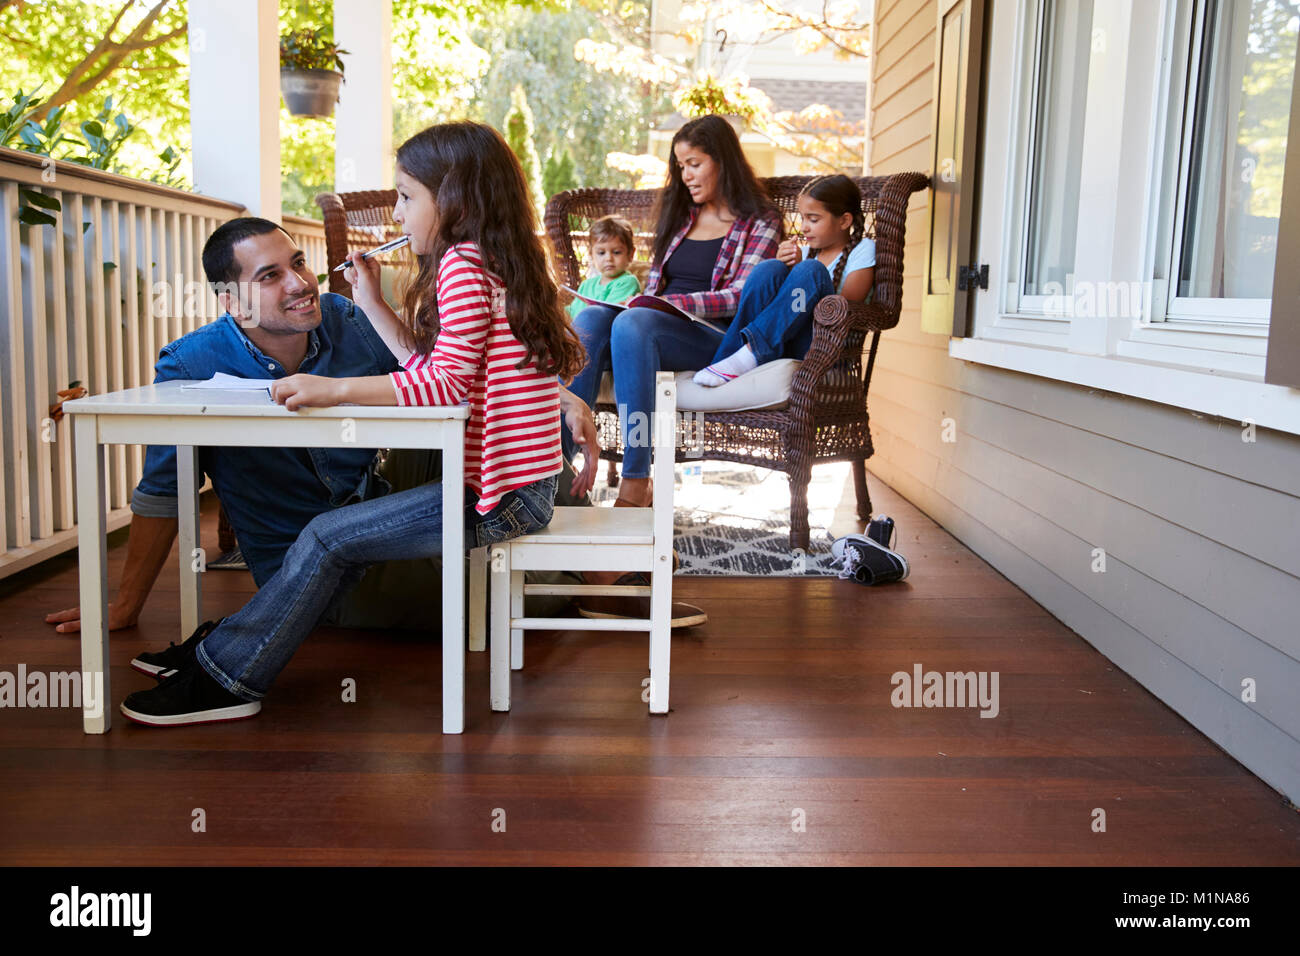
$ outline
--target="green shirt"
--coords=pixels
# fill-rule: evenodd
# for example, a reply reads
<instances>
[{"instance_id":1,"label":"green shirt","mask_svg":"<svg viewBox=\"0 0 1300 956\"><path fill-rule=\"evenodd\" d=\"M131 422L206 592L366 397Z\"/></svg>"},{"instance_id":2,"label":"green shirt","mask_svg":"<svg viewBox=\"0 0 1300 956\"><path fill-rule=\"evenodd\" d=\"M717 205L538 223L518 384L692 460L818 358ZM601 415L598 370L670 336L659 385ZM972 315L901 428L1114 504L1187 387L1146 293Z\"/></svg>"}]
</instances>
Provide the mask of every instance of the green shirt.
<instances>
[{"instance_id":1,"label":"green shirt","mask_svg":"<svg viewBox=\"0 0 1300 956\"><path fill-rule=\"evenodd\" d=\"M640 283L634 273L627 271L607 282L600 274L593 275L582 282L578 289L580 294L600 301L618 303L641 291ZM568 307L569 314L574 318L589 304L576 298Z\"/></svg>"}]
</instances>

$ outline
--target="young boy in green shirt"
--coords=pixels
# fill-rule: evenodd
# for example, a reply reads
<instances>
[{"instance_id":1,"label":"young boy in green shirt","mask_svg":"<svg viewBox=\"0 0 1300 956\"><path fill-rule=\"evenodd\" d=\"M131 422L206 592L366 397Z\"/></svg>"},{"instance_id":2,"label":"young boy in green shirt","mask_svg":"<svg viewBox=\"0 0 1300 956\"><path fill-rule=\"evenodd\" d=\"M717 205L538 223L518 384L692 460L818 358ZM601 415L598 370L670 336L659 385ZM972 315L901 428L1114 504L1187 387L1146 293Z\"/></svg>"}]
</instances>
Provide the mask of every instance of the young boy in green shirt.
<instances>
[{"instance_id":1,"label":"young boy in green shirt","mask_svg":"<svg viewBox=\"0 0 1300 956\"><path fill-rule=\"evenodd\" d=\"M632 226L626 219L616 216L605 216L593 222L590 227L590 258L596 272L581 283L578 289L579 294L601 302L621 303L642 291L640 281L627 269L634 255L634 236ZM575 317L589 304L576 297L568 307L569 315Z\"/></svg>"}]
</instances>

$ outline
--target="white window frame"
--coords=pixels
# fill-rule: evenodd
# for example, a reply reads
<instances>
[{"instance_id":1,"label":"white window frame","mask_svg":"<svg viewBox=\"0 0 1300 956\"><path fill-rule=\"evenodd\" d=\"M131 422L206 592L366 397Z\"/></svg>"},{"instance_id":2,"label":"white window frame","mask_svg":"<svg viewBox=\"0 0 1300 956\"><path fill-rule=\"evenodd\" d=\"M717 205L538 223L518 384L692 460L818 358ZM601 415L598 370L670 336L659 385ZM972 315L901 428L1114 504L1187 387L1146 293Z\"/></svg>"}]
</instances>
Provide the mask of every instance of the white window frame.
<instances>
[{"instance_id":1,"label":"white window frame","mask_svg":"<svg viewBox=\"0 0 1300 956\"><path fill-rule=\"evenodd\" d=\"M1248 336L1251 330L1262 329L1266 340L1271 299L1184 297L1178 295L1176 277L1180 274L1190 174L1193 130L1188 118L1196 105L1192 94L1201 84L1200 65L1205 36L1205 0L1178 3L1166 16L1164 46L1170 69L1161 78L1167 84L1184 71L1188 81L1181 87L1167 87L1166 97L1179 89L1173 105L1181 117L1181 128L1176 139L1169 137L1163 140L1178 159L1174 170L1157 156L1157 167L1152 171L1154 177L1172 176L1173 227L1171 236L1153 238L1168 240L1168 260L1165 266L1167 297L1150 319L1152 323L1164 320L1182 320L1178 328L1195 329L1201 326L1207 331L1233 335L1239 330Z\"/></svg>"},{"instance_id":2,"label":"white window frame","mask_svg":"<svg viewBox=\"0 0 1300 956\"><path fill-rule=\"evenodd\" d=\"M1019 226L1006 253L1016 260L1016 278L1008 282L1008 301L1015 313L1026 318L1006 323L1005 327L1036 329L1045 335L1067 334L1071 317L1061 300L1066 296L1073 296L1072 284L1068 279L1062 296L1028 295L1021 291L1029 267L1031 219L1029 197L1034 186L1031 173L1031 158L1037 138L1039 118L1039 90L1043 71L1049 66L1039 55L1044 48L1045 8L1051 0L1023 3L1024 15L1017 27L1022 40L1018 45L1017 66L1023 73L1026 86L1018 86L1018 143L1014 144L1019 160L1015 182L1023 184L1017 192ZM1065 323L1054 331L1042 322Z\"/></svg>"},{"instance_id":3,"label":"white window frame","mask_svg":"<svg viewBox=\"0 0 1300 956\"><path fill-rule=\"evenodd\" d=\"M1145 294L1137 314L1090 318L1040 311L1018 294L1026 232L1028 159L1035 81L1040 0L1013 0L995 4L987 28L995 46L1000 35L1013 45L1003 77L989 76L980 188L984 221L976 224L978 261L990 263L990 291L976 295L973 336L949 338L950 356L1101 388L1300 434L1300 391L1263 383L1269 300L1263 300L1264 320L1234 305L1251 300L1179 300L1177 309L1169 309L1181 226L1188 134L1183 118L1193 104L1183 102L1193 61L1177 47L1196 9L1196 0L1168 0L1136 13L1126 0L1095 0L1094 25L1122 42L1121 57L1089 65L1089 102L1123 102L1118 113L1089 109L1085 125L1085 162L1079 200L1098 213L1080 219L1080 242L1076 244L1076 273L1108 276L1111 262L1137 261L1136 272L1114 280L1141 282ZM1160 52L1148 74L1137 74L1131 38L1155 34ZM1117 184L1139 176L1143 182L1140 216L1119 212ZM1177 123L1177 162L1167 159L1171 120ZM1195 301L1227 307L1197 311L1181 307ZM996 70L1000 55L991 49L988 70ZM997 102L1010 104L1002 117L995 113ZM1136 95L1150 86L1150 99ZM1156 21L1132 23L1143 15Z\"/></svg>"},{"instance_id":4,"label":"white window frame","mask_svg":"<svg viewBox=\"0 0 1300 956\"><path fill-rule=\"evenodd\" d=\"M1027 188L1012 188L1003 204L1002 234L1005 238L1001 252L1003 263L1014 264L1014 276L1003 273L993 287L998 301L998 309L987 332L998 339L1054 347L1063 347L1069 334L1070 317L1062 312L1049 312L1047 296L1023 296L1021 290L1026 265L1023 238L1028 232L1029 208ZM1007 181L1027 186L1030 179L1030 154L1033 143L1039 71L1037 53L1042 47L1042 5L1047 0L1018 0L1012 63L1012 90L1009 131L1005 153L1013 167ZM985 29L994 29L991 20Z\"/></svg>"}]
</instances>

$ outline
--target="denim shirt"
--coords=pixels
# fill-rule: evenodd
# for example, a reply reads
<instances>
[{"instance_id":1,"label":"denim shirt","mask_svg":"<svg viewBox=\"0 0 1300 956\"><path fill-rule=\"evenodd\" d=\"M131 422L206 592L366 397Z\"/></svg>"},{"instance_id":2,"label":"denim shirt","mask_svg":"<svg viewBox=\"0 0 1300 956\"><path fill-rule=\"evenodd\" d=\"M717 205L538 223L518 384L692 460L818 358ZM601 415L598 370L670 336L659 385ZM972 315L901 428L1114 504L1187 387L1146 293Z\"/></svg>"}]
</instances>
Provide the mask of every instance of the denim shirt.
<instances>
[{"instance_id":1,"label":"denim shirt","mask_svg":"<svg viewBox=\"0 0 1300 956\"><path fill-rule=\"evenodd\" d=\"M289 546L312 518L327 510L385 494L390 488L375 472L377 448L298 448L202 447L199 452L199 468L210 480L233 526L244 557L259 587L277 571ZM308 349L297 372L334 377L371 376L390 373L401 368L364 313L345 297L330 293L320 294L321 324L308 333ZM288 374L279 361L260 351L228 313L164 347L155 366L155 383L170 380L204 380L219 372L247 378L283 378ZM176 517L177 509L176 447L148 446L141 480L133 491L132 513L146 517Z\"/></svg>"}]
</instances>

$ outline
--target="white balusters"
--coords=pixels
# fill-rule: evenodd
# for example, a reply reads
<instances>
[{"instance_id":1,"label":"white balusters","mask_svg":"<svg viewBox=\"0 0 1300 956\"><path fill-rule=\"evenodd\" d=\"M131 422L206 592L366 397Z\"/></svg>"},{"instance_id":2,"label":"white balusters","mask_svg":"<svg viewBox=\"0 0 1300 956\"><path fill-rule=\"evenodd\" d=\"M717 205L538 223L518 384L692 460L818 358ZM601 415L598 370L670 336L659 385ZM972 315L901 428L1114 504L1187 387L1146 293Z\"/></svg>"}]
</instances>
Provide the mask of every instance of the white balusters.
<instances>
[{"instance_id":1,"label":"white balusters","mask_svg":"<svg viewBox=\"0 0 1300 956\"><path fill-rule=\"evenodd\" d=\"M30 542L30 506L27 463L24 371L25 355L21 274L21 227L18 222L19 188L17 183L5 182L0 190L0 236L2 240L3 269L7 279L0 290L0 343L6 359L0 380L0 407L4 418L0 432L3 437L4 500L0 504L0 530L4 535L7 548L25 548Z\"/></svg>"},{"instance_id":2,"label":"white balusters","mask_svg":"<svg viewBox=\"0 0 1300 956\"><path fill-rule=\"evenodd\" d=\"M168 342L215 319L219 312L200 265L203 242L220 223L246 212L234 204L142 183L137 188L116 177L58 162L50 178L40 158L0 148L0 578L77 545L77 499L73 480L75 456L71 416L54 424L48 411L60 391L77 380L92 394L149 384L159 350ZM109 506L107 529L122 527L130 518L129 500L142 471L144 448L109 446L103 491ZM324 259L323 227L306 220L292 227L313 264ZM17 211L28 204L53 217L57 224L20 225ZM59 210L26 201L23 190L43 193L62 205Z\"/></svg>"}]
</instances>

